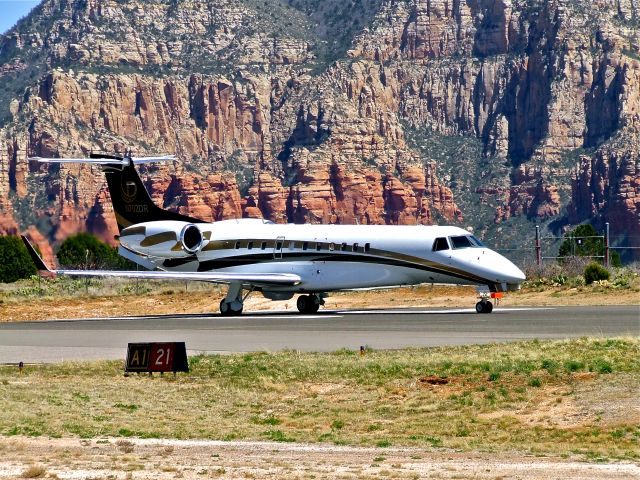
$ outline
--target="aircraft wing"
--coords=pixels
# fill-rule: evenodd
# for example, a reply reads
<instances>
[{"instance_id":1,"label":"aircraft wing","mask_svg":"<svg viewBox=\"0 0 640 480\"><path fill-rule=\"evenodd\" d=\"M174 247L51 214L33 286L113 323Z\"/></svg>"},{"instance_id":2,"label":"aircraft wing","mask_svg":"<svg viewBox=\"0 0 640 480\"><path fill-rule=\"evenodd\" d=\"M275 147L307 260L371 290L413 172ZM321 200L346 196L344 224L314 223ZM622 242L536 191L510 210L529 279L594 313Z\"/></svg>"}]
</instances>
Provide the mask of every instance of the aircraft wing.
<instances>
[{"instance_id":1,"label":"aircraft wing","mask_svg":"<svg viewBox=\"0 0 640 480\"><path fill-rule=\"evenodd\" d=\"M31 157L27 160L43 163L70 164L84 164L107 165L120 164L124 166L128 165L130 161L135 165L139 164L172 161L176 160L175 155L164 155L145 157L124 157L106 156L95 156L91 158L55 158Z\"/></svg>"},{"instance_id":2,"label":"aircraft wing","mask_svg":"<svg viewBox=\"0 0 640 480\"><path fill-rule=\"evenodd\" d=\"M302 280L298 275L279 273L241 273L219 272L181 272L159 271L128 271L106 270L69 270L65 269L53 270L49 269L28 240L22 235L23 241L38 270L60 275L92 277L113 277L147 279L166 279L190 281L203 281L219 283L241 282L256 285L268 285L291 286L299 284Z\"/></svg>"}]
</instances>

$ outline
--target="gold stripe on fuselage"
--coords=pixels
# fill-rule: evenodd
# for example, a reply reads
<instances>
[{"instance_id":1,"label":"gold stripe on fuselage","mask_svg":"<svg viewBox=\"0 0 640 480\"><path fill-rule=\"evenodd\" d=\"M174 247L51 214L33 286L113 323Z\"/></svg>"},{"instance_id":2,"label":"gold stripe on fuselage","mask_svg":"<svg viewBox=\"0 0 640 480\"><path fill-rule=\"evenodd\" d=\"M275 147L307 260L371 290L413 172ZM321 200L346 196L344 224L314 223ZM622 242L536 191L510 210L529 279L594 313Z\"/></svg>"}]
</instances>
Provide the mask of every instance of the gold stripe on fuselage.
<instances>
[{"instance_id":1,"label":"gold stripe on fuselage","mask_svg":"<svg viewBox=\"0 0 640 480\"><path fill-rule=\"evenodd\" d=\"M295 253L304 253L311 256L318 253L327 254L354 254L367 258L385 258L409 266L413 265L426 268L439 270L457 277L462 277L480 283L492 283L491 281L461 269L431 260L411 255L372 248L366 253L363 246L359 246L357 250L340 250L342 243L331 242L322 242L295 240L287 239L282 246L282 250L278 250L278 253L282 252L284 260L289 249L285 250L285 242L290 245L294 242ZM272 239L238 239L236 240L214 241L205 246L201 251L217 251L228 250L237 251L242 250L242 255L249 255L267 251L272 252L276 245L276 241ZM222 260L231 259L237 255L218 257L210 260ZM301 247L305 242L310 247L305 251ZM329 245L333 243L335 246L333 250L329 250ZM247 249L247 243L252 243L252 249ZM322 246L320 250L316 249L318 244ZM237 243L241 248L235 248ZM261 248L264 242L265 247Z\"/></svg>"},{"instance_id":2,"label":"gold stripe on fuselage","mask_svg":"<svg viewBox=\"0 0 640 480\"><path fill-rule=\"evenodd\" d=\"M140 243L140 247L148 247L156 245L170 241L176 241L177 239L176 233L172 231L166 231L168 232L163 232L151 235L143 239Z\"/></svg>"}]
</instances>

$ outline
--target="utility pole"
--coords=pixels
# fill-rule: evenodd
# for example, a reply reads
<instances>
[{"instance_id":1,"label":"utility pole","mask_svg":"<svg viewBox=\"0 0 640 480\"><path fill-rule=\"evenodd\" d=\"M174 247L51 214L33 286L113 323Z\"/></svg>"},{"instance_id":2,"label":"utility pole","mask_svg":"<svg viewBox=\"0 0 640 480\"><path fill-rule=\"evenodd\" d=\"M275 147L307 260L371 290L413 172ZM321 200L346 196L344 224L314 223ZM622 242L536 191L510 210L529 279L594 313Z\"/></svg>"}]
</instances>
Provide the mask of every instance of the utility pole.
<instances>
[{"instance_id":1,"label":"utility pole","mask_svg":"<svg viewBox=\"0 0 640 480\"><path fill-rule=\"evenodd\" d=\"M609 233L609 226L610 226L609 222L605 222L605 246L604 263L606 268L609 268L610 262L610 254Z\"/></svg>"},{"instance_id":2,"label":"utility pole","mask_svg":"<svg viewBox=\"0 0 640 480\"><path fill-rule=\"evenodd\" d=\"M541 252L540 233L540 229L539 225L536 225L536 237L535 244L536 258L536 262L538 267L541 267L542 261Z\"/></svg>"}]
</instances>

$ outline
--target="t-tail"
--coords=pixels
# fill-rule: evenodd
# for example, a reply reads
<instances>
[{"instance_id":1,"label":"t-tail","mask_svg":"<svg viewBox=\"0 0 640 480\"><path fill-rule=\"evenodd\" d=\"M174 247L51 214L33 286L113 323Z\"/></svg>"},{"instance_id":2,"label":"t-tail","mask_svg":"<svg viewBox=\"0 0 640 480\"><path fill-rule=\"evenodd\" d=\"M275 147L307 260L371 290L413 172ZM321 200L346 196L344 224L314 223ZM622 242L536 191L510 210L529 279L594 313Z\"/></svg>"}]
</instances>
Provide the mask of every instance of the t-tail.
<instances>
[{"instance_id":1,"label":"t-tail","mask_svg":"<svg viewBox=\"0 0 640 480\"><path fill-rule=\"evenodd\" d=\"M36 157L29 159L43 163L84 163L101 165L106 177L108 187L117 223L120 232L131 225L146 222L162 220L174 220L192 223L202 223L202 220L187 216L160 208L151 199L135 168L136 164L176 160L174 156L170 155L165 156L143 157L122 156L98 154L91 154L89 158L46 158Z\"/></svg>"}]
</instances>

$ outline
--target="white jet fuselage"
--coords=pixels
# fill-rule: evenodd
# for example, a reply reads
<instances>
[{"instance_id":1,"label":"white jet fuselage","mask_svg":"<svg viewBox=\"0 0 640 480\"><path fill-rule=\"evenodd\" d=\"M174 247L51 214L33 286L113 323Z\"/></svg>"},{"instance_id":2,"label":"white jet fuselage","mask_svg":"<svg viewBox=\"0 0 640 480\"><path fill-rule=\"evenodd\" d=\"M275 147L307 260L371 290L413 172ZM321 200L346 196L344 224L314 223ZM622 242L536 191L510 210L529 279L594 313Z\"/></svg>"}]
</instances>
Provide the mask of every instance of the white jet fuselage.
<instances>
[{"instance_id":1,"label":"white jet fuselage","mask_svg":"<svg viewBox=\"0 0 640 480\"><path fill-rule=\"evenodd\" d=\"M146 256L158 269L180 272L210 272L292 274L298 275L302 281L294 286L270 286L261 290L276 297L279 292L326 292L338 290L430 283L485 285L499 291L516 289L525 277L515 265L503 256L481 244L465 230L451 226L324 225L277 224L257 219L242 219L195 224L202 237L194 240L193 224L173 221L156 221L133 225L123 230L120 237L121 245L130 251ZM440 239L438 249L434 249L435 239Z\"/></svg>"}]
</instances>

